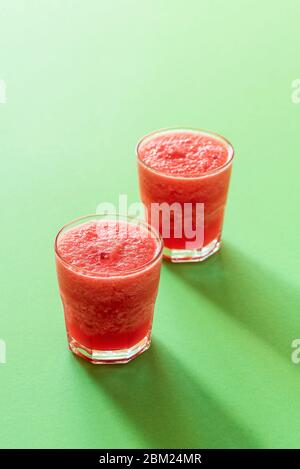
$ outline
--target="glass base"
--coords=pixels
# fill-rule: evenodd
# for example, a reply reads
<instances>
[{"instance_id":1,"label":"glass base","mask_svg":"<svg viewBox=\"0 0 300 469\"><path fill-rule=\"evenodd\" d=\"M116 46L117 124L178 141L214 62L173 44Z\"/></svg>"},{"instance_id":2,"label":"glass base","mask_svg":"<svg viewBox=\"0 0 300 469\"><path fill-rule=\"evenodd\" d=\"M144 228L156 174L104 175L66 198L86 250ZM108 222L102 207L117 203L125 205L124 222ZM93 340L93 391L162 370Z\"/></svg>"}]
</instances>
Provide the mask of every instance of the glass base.
<instances>
[{"instance_id":1,"label":"glass base","mask_svg":"<svg viewBox=\"0 0 300 469\"><path fill-rule=\"evenodd\" d=\"M215 239L210 243L200 249L193 249L189 250L179 249L169 249L165 247L163 251L163 256L166 260L174 263L195 262L201 262L205 260L211 256L219 250L221 246L221 239Z\"/></svg>"},{"instance_id":2,"label":"glass base","mask_svg":"<svg viewBox=\"0 0 300 469\"><path fill-rule=\"evenodd\" d=\"M94 364L118 364L127 363L145 351L150 347L151 341L151 335L150 333L135 345L130 348L126 349L114 350L96 350L90 349L77 342L74 338L70 336L68 337L69 345L70 350L75 354Z\"/></svg>"}]
</instances>

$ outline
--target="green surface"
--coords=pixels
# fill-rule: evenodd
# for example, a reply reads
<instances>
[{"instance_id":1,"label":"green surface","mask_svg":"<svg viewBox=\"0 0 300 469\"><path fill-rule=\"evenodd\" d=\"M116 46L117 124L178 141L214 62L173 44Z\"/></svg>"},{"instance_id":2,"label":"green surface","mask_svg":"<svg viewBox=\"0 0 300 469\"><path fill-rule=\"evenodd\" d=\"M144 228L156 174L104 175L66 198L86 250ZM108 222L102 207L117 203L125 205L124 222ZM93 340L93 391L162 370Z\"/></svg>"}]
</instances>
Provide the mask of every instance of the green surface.
<instances>
[{"instance_id":1,"label":"green surface","mask_svg":"<svg viewBox=\"0 0 300 469\"><path fill-rule=\"evenodd\" d=\"M0 105L1 179L1 298L0 337L7 343L7 363L0 366L0 447L213 447L300 447L300 367L291 362L291 340L300 337L299 238L300 105L291 103L291 82L300 76L299 39L300 1L194 1L154 0L118 1L0 0L0 78L7 82L7 103ZM105 201L117 202L119 193L127 193L131 202L137 201L138 194L134 146L141 135L158 128L178 125L205 128L226 135L237 150L225 223L223 251L203 265L164 265L155 316L153 345L150 351L127 366L94 367L74 357L67 349L62 309L57 289L52 240L60 227L75 217L95 211L98 203Z\"/></svg>"}]
</instances>

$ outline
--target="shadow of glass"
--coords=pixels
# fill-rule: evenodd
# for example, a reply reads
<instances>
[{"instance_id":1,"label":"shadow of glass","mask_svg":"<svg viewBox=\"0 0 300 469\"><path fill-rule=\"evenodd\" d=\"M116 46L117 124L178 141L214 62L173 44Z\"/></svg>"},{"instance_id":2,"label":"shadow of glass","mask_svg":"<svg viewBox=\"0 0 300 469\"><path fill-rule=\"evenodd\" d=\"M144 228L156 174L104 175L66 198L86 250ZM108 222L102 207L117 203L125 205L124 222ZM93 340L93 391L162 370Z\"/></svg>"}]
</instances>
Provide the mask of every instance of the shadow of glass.
<instances>
[{"instance_id":1,"label":"shadow of glass","mask_svg":"<svg viewBox=\"0 0 300 469\"><path fill-rule=\"evenodd\" d=\"M298 290L281 279L274 274L258 265L234 247L226 244L218 254L201 264L175 264L166 263L166 268L173 274L178 276L202 296L204 295L228 315L239 322L250 331L290 361L291 347L291 341L300 333L300 317L299 313L300 297Z\"/></svg>"},{"instance_id":2,"label":"shadow of glass","mask_svg":"<svg viewBox=\"0 0 300 469\"><path fill-rule=\"evenodd\" d=\"M114 401L125 418L136 427L144 439L146 447L151 448L255 448L259 447L258 441L255 440L251 431L245 428L231 416L199 383L194 380L162 344L155 340L148 352L127 365L97 366L79 360L93 383L103 391Z\"/></svg>"}]
</instances>

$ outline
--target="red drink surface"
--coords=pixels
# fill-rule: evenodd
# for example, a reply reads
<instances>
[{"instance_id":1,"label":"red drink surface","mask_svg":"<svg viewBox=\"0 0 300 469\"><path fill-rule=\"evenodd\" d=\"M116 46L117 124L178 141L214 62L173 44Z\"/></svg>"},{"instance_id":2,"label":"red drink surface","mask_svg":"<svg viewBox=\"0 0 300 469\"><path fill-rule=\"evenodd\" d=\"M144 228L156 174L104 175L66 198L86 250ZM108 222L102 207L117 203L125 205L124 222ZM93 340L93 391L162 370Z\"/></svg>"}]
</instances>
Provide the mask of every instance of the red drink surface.
<instances>
[{"instance_id":1,"label":"red drink surface","mask_svg":"<svg viewBox=\"0 0 300 469\"><path fill-rule=\"evenodd\" d=\"M204 242L197 249L207 245L220 237L222 226L231 170L232 147L225 140L216 135L200 131L184 130L170 130L155 133L144 138L138 146L138 164L141 198L148 211L149 220L151 223L151 203L159 204L166 203L171 205L175 203L179 204L184 212L184 204L188 203L192 204L192 225L196 227L196 203L204 203ZM170 235L164 238L165 246L170 249L187 249L187 243L192 241L183 235L175 238L174 231L174 222L172 218ZM157 228L162 232L160 224Z\"/></svg>"},{"instance_id":2,"label":"red drink surface","mask_svg":"<svg viewBox=\"0 0 300 469\"><path fill-rule=\"evenodd\" d=\"M213 137L202 134L189 131L182 132L169 132L165 134L156 136L142 145L139 150L139 155L142 161L153 169L168 175L173 176L194 177L201 176L222 166L227 162L228 156L228 150L224 144Z\"/></svg>"},{"instance_id":3,"label":"red drink surface","mask_svg":"<svg viewBox=\"0 0 300 469\"><path fill-rule=\"evenodd\" d=\"M56 247L56 261L60 291L63 303L68 334L78 342L88 348L96 350L115 350L128 348L136 344L146 336L151 329L154 306L157 293L160 272L159 241L145 229L124 221L93 220L79 225L68 230L58 236Z\"/></svg>"}]
</instances>

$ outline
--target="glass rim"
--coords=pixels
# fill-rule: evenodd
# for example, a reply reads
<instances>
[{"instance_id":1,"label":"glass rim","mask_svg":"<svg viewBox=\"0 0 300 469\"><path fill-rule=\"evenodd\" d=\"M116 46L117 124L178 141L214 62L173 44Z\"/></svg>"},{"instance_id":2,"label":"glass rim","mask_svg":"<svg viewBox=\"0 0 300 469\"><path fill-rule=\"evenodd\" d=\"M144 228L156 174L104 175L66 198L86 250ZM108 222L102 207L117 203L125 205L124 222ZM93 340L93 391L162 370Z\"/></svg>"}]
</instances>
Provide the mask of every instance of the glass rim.
<instances>
[{"instance_id":1,"label":"glass rim","mask_svg":"<svg viewBox=\"0 0 300 469\"><path fill-rule=\"evenodd\" d=\"M56 255L63 264L70 270L89 277L100 278L110 278L125 277L147 269L153 264L155 264L162 256L164 245L162 237L150 224L143 220L137 219L131 216L122 214L118 212L113 213L109 212L110 213L95 213L78 217L67 223L59 230L55 238L54 245L54 250ZM79 267L73 265L65 259L63 257L59 251L58 246L58 241L60 236L66 229L74 224L77 226L82 222L94 219L97 217L115 217L115 219L123 219L129 223L131 222L136 225L142 225L144 229L154 235L157 243L157 249L154 255L154 257L140 267L133 269L128 269L123 272L111 274L95 273L89 271L89 270ZM106 219L112 221L114 219Z\"/></svg>"},{"instance_id":2,"label":"glass rim","mask_svg":"<svg viewBox=\"0 0 300 469\"><path fill-rule=\"evenodd\" d=\"M202 179L219 173L223 171L232 164L233 159L235 154L233 146L224 136L215 132L206 130L205 129L184 127L172 127L168 128L162 128L151 132L143 136L138 142L136 146L136 155L139 163L146 168L153 172L168 178L181 179L187 180L196 179ZM147 140L151 140L154 136L165 133L171 132L174 131L192 132L214 137L223 143L225 143L228 154L228 158L225 163L221 166L205 173L197 176L173 175L154 169L150 165L146 163L140 158L139 151L141 144Z\"/></svg>"}]
</instances>

